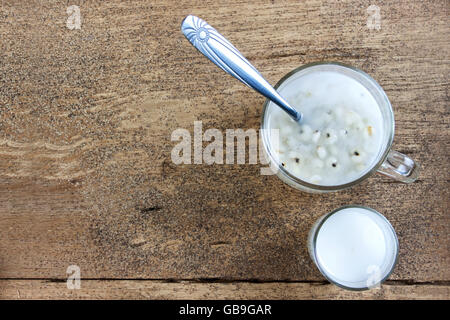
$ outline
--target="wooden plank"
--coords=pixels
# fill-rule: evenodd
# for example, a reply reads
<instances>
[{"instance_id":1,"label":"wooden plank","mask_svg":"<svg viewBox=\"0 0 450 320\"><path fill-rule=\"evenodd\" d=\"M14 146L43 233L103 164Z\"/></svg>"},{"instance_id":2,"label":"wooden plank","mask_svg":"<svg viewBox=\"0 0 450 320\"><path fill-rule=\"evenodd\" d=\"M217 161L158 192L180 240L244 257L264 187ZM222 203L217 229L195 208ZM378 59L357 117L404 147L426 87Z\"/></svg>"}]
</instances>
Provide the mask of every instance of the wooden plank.
<instances>
[{"instance_id":1,"label":"wooden plank","mask_svg":"<svg viewBox=\"0 0 450 320\"><path fill-rule=\"evenodd\" d=\"M326 283L250 283L246 282L226 283L200 283L185 281L178 283L147 280L82 280L80 289L68 290L65 282L52 282L41 280L0 280L0 299L153 299L191 299L195 300L206 299L284 299L288 300L299 299L344 299L349 300L382 299L391 300L414 299L450 299L450 287L432 284L411 285L385 284L380 288L368 291L358 292L343 290L333 285Z\"/></svg>"},{"instance_id":2,"label":"wooden plank","mask_svg":"<svg viewBox=\"0 0 450 320\"><path fill-rule=\"evenodd\" d=\"M114 1L72 2L81 6L82 30L69 30L66 26L66 4L60 1L4 1L0 10L1 87L0 92L0 278L65 278L67 265L79 265L84 276L90 278L195 279L200 278L318 281L324 280L309 260L305 246L308 229L319 216L342 205L356 203L373 207L386 215L397 231L400 242L400 260L390 279L418 282L450 280L449 233L449 145L448 88L449 80L448 1L398 1L391 3L380 1L382 28L378 31L366 28L368 1L323 2L319 1L193 1L188 4L177 1ZM175 143L170 141L171 132L179 127L192 131L194 120L202 120L204 129L258 128L263 99L220 71L190 47L179 31L180 20L188 13L195 13L208 21L228 37L272 83L297 66L318 60L334 60L354 65L373 75L385 89L394 107L396 122L395 148L418 160L422 168L419 182L405 186L378 175L351 190L327 195L309 195L287 187L275 177L261 177L258 165L172 165L169 154Z\"/></svg>"}]
</instances>

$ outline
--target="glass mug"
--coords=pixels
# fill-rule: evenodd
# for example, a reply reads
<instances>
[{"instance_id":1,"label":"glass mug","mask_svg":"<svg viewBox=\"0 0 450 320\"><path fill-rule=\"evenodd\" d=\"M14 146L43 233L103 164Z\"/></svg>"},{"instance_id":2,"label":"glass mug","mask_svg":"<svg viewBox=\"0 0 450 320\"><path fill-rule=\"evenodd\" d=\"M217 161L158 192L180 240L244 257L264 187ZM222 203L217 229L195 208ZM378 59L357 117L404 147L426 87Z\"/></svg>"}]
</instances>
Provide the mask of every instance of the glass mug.
<instances>
[{"instance_id":1,"label":"glass mug","mask_svg":"<svg viewBox=\"0 0 450 320\"><path fill-rule=\"evenodd\" d=\"M279 107L272 102L268 100L264 103L261 123L262 141L267 159L279 178L290 186L303 191L315 193L322 193L342 190L353 186L365 180L377 171L403 183L410 183L415 181L418 176L418 164L405 155L391 149L394 135L394 129L395 125L393 111L389 100L386 94L379 84L370 76L366 73L356 68L339 63L333 62L318 62L305 65L293 70L286 75L276 84L275 89L283 95L283 89L294 82L295 80L309 72L328 71L336 72L347 76L357 81L367 89L376 101L382 115L383 127L382 145L371 167L364 172L360 177L352 181L338 185L318 185L304 181L287 171L277 159L271 143L269 120L271 112L275 110L279 113Z\"/></svg>"}]
</instances>

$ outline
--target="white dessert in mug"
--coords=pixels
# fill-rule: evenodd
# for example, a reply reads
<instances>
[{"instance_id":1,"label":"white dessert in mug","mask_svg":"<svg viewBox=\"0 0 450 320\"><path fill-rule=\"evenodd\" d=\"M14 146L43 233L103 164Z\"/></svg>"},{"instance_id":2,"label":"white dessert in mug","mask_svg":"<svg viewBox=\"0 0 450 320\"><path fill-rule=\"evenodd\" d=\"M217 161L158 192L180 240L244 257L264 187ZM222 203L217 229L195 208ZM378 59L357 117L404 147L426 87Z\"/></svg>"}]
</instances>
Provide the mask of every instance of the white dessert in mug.
<instances>
[{"instance_id":1,"label":"white dessert in mug","mask_svg":"<svg viewBox=\"0 0 450 320\"><path fill-rule=\"evenodd\" d=\"M353 181L359 178L373 166L383 145L383 119L382 114L375 99L367 89L356 80L342 73L331 71L319 71L308 72L280 87L279 91L288 101L295 108L304 114L299 124L293 120L281 109L273 106L270 113L268 127L272 129L278 129L279 140L274 151L279 163L291 174L304 181L317 185L329 186L340 185Z\"/></svg>"}]
</instances>

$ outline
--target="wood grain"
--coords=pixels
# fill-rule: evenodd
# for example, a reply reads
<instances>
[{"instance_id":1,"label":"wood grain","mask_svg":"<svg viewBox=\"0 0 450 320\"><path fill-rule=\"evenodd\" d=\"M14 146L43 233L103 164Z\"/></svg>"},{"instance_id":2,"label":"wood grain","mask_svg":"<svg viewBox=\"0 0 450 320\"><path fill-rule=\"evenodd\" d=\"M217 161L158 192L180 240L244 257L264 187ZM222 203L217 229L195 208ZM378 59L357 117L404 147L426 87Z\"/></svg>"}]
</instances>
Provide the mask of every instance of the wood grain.
<instances>
[{"instance_id":1,"label":"wood grain","mask_svg":"<svg viewBox=\"0 0 450 320\"><path fill-rule=\"evenodd\" d=\"M220 279L228 281L324 281L308 257L305 244L308 230L320 215L350 202L372 207L388 217L399 235L400 260L390 280L408 282L411 286L383 288L385 294L367 293L365 298L448 297L447 283L450 279L449 230L449 48L448 1L376 1L381 10L381 30L369 30L366 25L368 1L188 1L70 1L81 8L82 30L69 30L66 26L68 1L3 1L0 10L0 272L2 283L1 297L13 297L17 288L25 297L106 298L111 287L111 297L140 297L132 288L143 285L158 289L151 297L184 297L191 284L181 286L165 284L164 279ZM194 120L202 120L204 129L258 129L264 99L216 68L187 43L179 29L182 18L191 12L203 18L225 35L273 84L297 66L314 61L329 60L351 64L371 74L384 88L393 105L396 121L395 149L416 159L422 167L418 182L406 186L379 175L348 191L324 195L311 195L292 189L273 176L260 176L260 165L173 165L169 154L175 143L170 140L173 129L185 128L192 132ZM234 296L228 291L234 284L223 285L223 297L283 297L284 282L240 287ZM49 283L45 279L65 279L68 265L78 265L90 290L72 294L60 289L61 284ZM297 291L292 297L355 297L336 288L313 290L309 284L293 284ZM199 296L214 297L212 284L199 284ZM158 279L163 282L135 282L127 279Z\"/></svg>"},{"instance_id":2,"label":"wood grain","mask_svg":"<svg viewBox=\"0 0 450 320\"><path fill-rule=\"evenodd\" d=\"M258 299L277 300L329 299L352 300L383 299L390 300L421 299L450 299L450 290L448 285L418 284L405 285L386 282L381 288L368 291L359 292L343 290L331 284L322 282L312 283L253 283L243 282L221 283L203 283L184 281L177 283L170 283L152 280L122 280L106 281L92 280L82 281L80 289L68 290L65 282L51 282L43 280L1 280L0 285L0 294L2 298L15 299L148 299L155 300L159 299L214 300Z\"/></svg>"}]
</instances>

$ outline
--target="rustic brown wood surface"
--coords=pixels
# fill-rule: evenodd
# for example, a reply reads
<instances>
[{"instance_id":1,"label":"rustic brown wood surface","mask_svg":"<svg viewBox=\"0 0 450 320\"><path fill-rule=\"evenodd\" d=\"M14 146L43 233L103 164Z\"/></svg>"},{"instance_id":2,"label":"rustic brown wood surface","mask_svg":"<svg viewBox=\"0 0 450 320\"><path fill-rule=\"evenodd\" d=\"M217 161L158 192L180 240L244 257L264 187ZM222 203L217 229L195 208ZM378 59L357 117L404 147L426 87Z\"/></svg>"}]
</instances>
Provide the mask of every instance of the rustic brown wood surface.
<instances>
[{"instance_id":1,"label":"rustic brown wood surface","mask_svg":"<svg viewBox=\"0 0 450 320\"><path fill-rule=\"evenodd\" d=\"M437 298L450 299L449 210L449 96L450 48L449 1L247 1L2 1L0 12L0 298L352 298ZM203 128L234 129L258 128L264 99L218 69L189 45L180 32L180 22L189 12L202 17L226 36L274 84L287 72L306 63L324 60L344 62L368 72L382 85L392 102L396 119L395 148L421 163L420 180L408 186L378 175L347 191L324 195L307 194L288 187L275 176L260 176L260 165L174 165L169 154L175 143L170 140L173 129L185 128L192 132L194 120L203 120ZM315 219L327 212L350 202L370 206L384 214L396 229L400 244L399 262L387 285L371 292L347 292L326 283L309 258L306 249L306 236ZM82 289L68 290L65 283L67 266L76 264L81 268ZM381 30L367 28L368 8L373 3L381 9ZM67 28L68 6L79 5L82 29Z\"/></svg>"},{"instance_id":2,"label":"rustic brown wood surface","mask_svg":"<svg viewBox=\"0 0 450 320\"><path fill-rule=\"evenodd\" d=\"M51 282L47 280L1 280L2 293L5 297L17 299L146 299L216 299L348 299L394 299L398 300L413 299L444 299L449 296L449 289L448 285L432 284L405 284L389 281L380 288L367 291L359 292L344 290L326 282L306 283L302 282L292 283L260 283L238 282L221 283L205 282L201 283L188 281L174 282L151 280L116 280L112 281L98 280L83 280L79 290L68 290L65 282Z\"/></svg>"}]
</instances>

